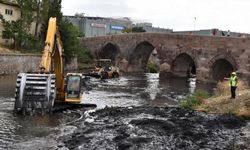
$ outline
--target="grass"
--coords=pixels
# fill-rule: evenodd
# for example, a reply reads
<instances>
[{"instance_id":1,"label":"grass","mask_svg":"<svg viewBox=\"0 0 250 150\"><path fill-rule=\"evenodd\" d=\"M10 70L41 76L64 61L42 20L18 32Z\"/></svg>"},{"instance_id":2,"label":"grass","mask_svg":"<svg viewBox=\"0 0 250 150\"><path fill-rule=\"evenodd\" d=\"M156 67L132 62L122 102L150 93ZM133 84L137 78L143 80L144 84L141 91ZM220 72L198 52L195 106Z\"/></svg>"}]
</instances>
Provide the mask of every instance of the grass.
<instances>
[{"instance_id":1,"label":"grass","mask_svg":"<svg viewBox=\"0 0 250 150\"><path fill-rule=\"evenodd\" d=\"M193 109L209 113L224 114L229 114L250 119L250 91L247 86L243 81L239 81L238 87L236 93L237 94L236 99L230 99L230 87L228 83L230 81L223 81L225 82L220 82L214 90L215 92L214 96L207 99L205 99L200 103L194 107L192 107Z\"/></svg>"},{"instance_id":2,"label":"grass","mask_svg":"<svg viewBox=\"0 0 250 150\"><path fill-rule=\"evenodd\" d=\"M236 99L230 99L231 95L230 94L230 87L228 81L222 81L224 82L219 82L217 86L214 90L214 95L211 97L209 97L208 93L200 90L198 90L192 95L188 97L187 98L187 99L180 102L180 107L187 109L190 109L204 112L208 113L221 114L228 114L250 119L250 90L246 84L242 81L239 81L238 87L236 93Z\"/></svg>"},{"instance_id":3,"label":"grass","mask_svg":"<svg viewBox=\"0 0 250 150\"><path fill-rule=\"evenodd\" d=\"M188 98L180 102L180 107L187 109L196 109L194 108L202 104L204 100L208 98L209 96L207 92L200 90L196 90L194 94L188 97L186 97Z\"/></svg>"},{"instance_id":4,"label":"grass","mask_svg":"<svg viewBox=\"0 0 250 150\"><path fill-rule=\"evenodd\" d=\"M222 96L229 95L231 94L230 91L229 87L230 89L229 81L227 80L222 81L218 82L218 83L215 89L214 90L214 96ZM241 80L239 80L238 83L237 91L241 91L246 89L249 87Z\"/></svg>"}]
</instances>

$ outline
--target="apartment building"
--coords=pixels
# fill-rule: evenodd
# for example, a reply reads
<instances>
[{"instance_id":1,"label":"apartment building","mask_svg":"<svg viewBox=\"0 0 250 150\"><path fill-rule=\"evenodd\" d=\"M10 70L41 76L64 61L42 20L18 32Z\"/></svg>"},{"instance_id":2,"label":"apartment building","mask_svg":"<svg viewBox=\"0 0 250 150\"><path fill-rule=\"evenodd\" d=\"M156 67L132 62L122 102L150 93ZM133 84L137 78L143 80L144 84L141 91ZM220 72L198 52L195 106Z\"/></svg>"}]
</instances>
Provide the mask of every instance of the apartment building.
<instances>
[{"instance_id":1,"label":"apartment building","mask_svg":"<svg viewBox=\"0 0 250 150\"><path fill-rule=\"evenodd\" d=\"M7 21L14 21L20 18L21 14L21 12L20 8L15 0L0 0L0 14L2 14L4 19ZM6 38L4 33L5 31L2 23L0 20L0 45L10 45L14 42L13 39L10 39ZM31 25L31 28L30 33L33 34L35 33L35 23L34 21Z\"/></svg>"}]
</instances>

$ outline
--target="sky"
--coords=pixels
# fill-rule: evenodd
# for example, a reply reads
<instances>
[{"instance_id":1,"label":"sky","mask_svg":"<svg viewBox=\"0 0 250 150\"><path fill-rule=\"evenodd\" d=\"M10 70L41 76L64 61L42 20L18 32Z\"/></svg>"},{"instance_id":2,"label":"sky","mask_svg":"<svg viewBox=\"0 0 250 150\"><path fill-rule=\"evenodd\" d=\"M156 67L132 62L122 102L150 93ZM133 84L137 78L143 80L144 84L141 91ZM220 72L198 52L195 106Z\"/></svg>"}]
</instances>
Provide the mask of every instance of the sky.
<instances>
[{"instance_id":1,"label":"sky","mask_svg":"<svg viewBox=\"0 0 250 150\"><path fill-rule=\"evenodd\" d=\"M62 0L62 9L63 15L73 15L76 13L83 13L87 16L110 17L128 17L135 21L140 22L151 22L154 27L159 27L173 29L174 31L193 30L209 29L216 28L221 30L230 31L250 33L250 0Z\"/></svg>"}]
</instances>

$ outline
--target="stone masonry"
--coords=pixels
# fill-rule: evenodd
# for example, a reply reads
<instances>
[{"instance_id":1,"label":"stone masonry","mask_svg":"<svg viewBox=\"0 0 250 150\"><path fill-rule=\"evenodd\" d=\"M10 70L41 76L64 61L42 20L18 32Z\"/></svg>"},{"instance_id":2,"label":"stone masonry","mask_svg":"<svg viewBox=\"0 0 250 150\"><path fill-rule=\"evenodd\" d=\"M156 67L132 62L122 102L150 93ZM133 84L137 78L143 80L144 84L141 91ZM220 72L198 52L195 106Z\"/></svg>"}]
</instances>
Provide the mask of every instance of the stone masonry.
<instances>
[{"instance_id":1,"label":"stone masonry","mask_svg":"<svg viewBox=\"0 0 250 150\"><path fill-rule=\"evenodd\" d=\"M160 63L160 77L180 75L182 73L184 77L187 70L195 65L197 80L204 80L213 81L229 75L231 71L237 71L240 77L248 78L250 74L250 39L246 38L218 37L186 35L180 35L156 33L139 33L137 34L130 34L106 36L102 37L84 38L81 41L81 48L89 48L96 59L103 58L109 58L117 62L122 63L121 69L126 72L136 72L145 70L145 67L149 57L153 50L156 50Z\"/></svg>"}]
</instances>

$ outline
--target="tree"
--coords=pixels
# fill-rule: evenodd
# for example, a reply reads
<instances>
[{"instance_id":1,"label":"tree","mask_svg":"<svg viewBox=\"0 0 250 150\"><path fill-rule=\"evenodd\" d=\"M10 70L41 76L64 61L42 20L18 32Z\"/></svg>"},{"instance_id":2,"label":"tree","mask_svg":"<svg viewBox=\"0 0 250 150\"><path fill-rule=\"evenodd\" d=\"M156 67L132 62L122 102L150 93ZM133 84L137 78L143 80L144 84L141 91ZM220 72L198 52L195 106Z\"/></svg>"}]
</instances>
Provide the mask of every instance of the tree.
<instances>
[{"instance_id":1,"label":"tree","mask_svg":"<svg viewBox=\"0 0 250 150\"><path fill-rule=\"evenodd\" d=\"M77 56L80 51L80 43L78 37L79 34L80 36L80 30L67 20L62 20L60 26L59 25L59 30L60 32L63 45L64 51L65 60L66 64L70 63L73 57Z\"/></svg>"},{"instance_id":2,"label":"tree","mask_svg":"<svg viewBox=\"0 0 250 150\"><path fill-rule=\"evenodd\" d=\"M17 4L19 5L21 12L21 17L15 21L7 21L2 17L4 16L0 15L0 18L3 24L5 36L7 38L14 39L14 44L16 49L18 49L20 48L27 43L27 39L28 39L30 35L29 31L30 31L31 24L33 21L33 11L29 11L34 9L31 7L33 6L33 2L29 0L17 0Z\"/></svg>"},{"instance_id":3,"label":"tree","mask_svg":"<svg viewBox=\"0 0 250 150\"><path fill-rule=\"evenodd\" d=\"M33 0L33 3L35 4L33 4L36 11L36 17L35 32L35 36L38 37L38 31L39 25L41 22L41 6L42 0Z\"/></svg>"},{"instance_id":4,"label":"tree","mask_svg":"<svg viewBox=\"0 0 250 150\"><path fill-rule=\"evenodd\" d=\"M45 39L47 30L49 15L48 17L49 9L49 0L42 0L41 7L42 8L41 13L41 34L40 32L41 36L40 38L43 42Z\"/></svg>"},{"instance_id":5,"label":"tree","mask_svg":"<svg viewBox=\"0 0 250 150\"><path fill-rule=\"evenodd\" d=\"M61 0L43 0L42 3L42 20L41 35L41 39L44 40L45 40L48 26L48 22L50 17L56 17L57 19L57 23L60 28L60 24L62 19L61 4Z\"/></svg>"},{"instance_id":6,"label":"tree","mask_svg":"<svg viewBox=\"0 0 250 150\"><path fill-rule=\"evenodd\" d=\"M60 24L62 19L61 4L61 0L50 0L49 5L48 17L50 18L51 17L56 17L57 19L57 23Z\"/></svg>"},{"instance_id":7,"label":"tree","mask_svg":"<svg viewBox=\"0 0 250 150\"><path fill-rule=\"evenodd\" d=\"M143 27L133 27L132 30L132 32L137 33L142 32L146 32L145 28L144 30Z\"/></svg>"},{"instance_id":8,"label":"tree","mask_svg":"<svg viewBox=\"0 0 250 150\"><path fill-rule=\"evenodd\" d=\"M124 33L135 33L146 32L145 28L144 30L143 27L134 27L132 28L127 28L123 29L122 33L123 32Z\"/></svg>"}]
</instances>

